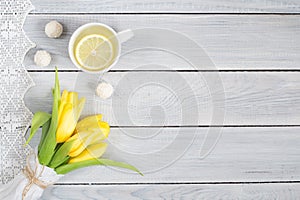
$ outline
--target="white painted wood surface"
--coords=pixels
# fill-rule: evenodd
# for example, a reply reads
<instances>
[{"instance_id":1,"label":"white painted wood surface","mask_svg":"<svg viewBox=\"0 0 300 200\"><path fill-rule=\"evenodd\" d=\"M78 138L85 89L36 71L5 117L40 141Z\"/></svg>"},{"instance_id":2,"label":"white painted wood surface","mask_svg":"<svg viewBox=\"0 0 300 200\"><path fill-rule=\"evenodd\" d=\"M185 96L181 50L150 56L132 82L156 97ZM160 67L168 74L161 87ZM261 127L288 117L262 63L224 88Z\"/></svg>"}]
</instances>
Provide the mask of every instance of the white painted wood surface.
<instances>
[{"instance_id":1,"label":"white painted wood surface","mask_svg":"<svg viewBox=\"0 0 300 200\"><path fill-rule=\"evenodd\" d=\"M202 73L196 72L110 72L101 77L88 75L82 72L60 72L59 76L61 83L61 88L77 91L88 99L84 114L90 114L103 113L105 119L113 126L143 126L218 125L299 125L300 119L300 77L298 72L220 72L206 72ZM54 72L32 72L30 74L36 85L29 90L25 96L25 102L29 109L34 112L40 110L50 111L52 98L51 91L54 80ZM98 80L108 82L114 86L115 92L109 100L102 100L94 94ZM212 122L213 115L222 115L222 109L225 113L224 122L220 120L216 123ZM213 81L220 77L223 82L224 92L221 85L216 83L207 86L207 81ZM223 91L225 96L223 100L221 99ZM219 111L214 111L213 108L219 108Z\"/></svg>"},{"instance_id":2,"label":"white painted wood surface","mask_svg":"<svg viewBox=\"0 0 300 200\"><path fill-rule=\"evenodd\" d=\"M182 49L186 49L185 53L189 55L188 61L195 59L204 59L208 56L219 70L271 70L278 69L287 70L300 69L300 15L294 15L184 15L92 15L39 15L28 17L24 28L29 38L37 44L37 48L31 50L25 58L24 62L28 69L36 70L41 68L36 67L33 62L33 57L37 49L42 49L49 51L52 54L53 60L50 67L42 69L53 69L53 66L57 66L61 69L76 69L68 57L68 42L71 35L79 26L89 22L99 22L107 24L111 26L117 31L121 31L126 29L155 28L159 28L170 29L176 32L182 33L195 42L206 52L207 56L198 52L197 48L191 48L186 40L172 40L170 35L165 36L148 33L149 34L139 34L127 42L122 47L123 52L121 61L112 69L117 70L123 70L134 69L139 66L151 63L160 64L156 66L147 67L153 70L158 69L162 69L160 65L166 66L171 69L182 70L208 70L213 69L202 60L198 66L193 67L185 61L169 52L158 50L140 49L134 52L128 53L137 47L148 47L141 45L148 41L169 41L171 45ZM64 26L64 32L61 38L57 39L48 39L44 32L44 27L47 22L54 19L60 21ZM143 69L148 68L144 65Z\"/></svg>"},{"instance_id":3,"label":"white painted wood surface","mask_svg":"<svg viewBox=\"0 0 300 200\"><path fill-rule=\"evenodd\" d=\"M189 185L182 185L104 185L80 186L52 186L46 190L42 199L44 200L49 199L53 200L80 199L96 199L100 200L109 199L130 199L134 200L145 199L182 199L186 200L191 199L204 199L202 200L221 199L226 200L239 199L246 200L251 199L255 200L260 199L268 200L279 199L297 199L300 194L300 184L237 184L233 185L229 184L223 184L217 185L213 184L203 185L187 184ZM116 186L118 191L116 193Z\"/></svg>"},{"instance_id":4,"label":"white painted wood surface","mask_svg":"<svg viewBox=\"0 0 300 200\"><path fill-rule=\"evenodd\" d=\"M208 183L225 182L229 183L234 182L264 182L299 181L300 177L300 162L299 157L300 147L299 143L300 139L299 128L290 127L286 128L238 128L234 127L230 128L222 128L222 133L219 139L209 155L201 160L200 155L201 147L207 136L209 128L123 128L112 128L110 136L108 140L109 144L108 149L104 156L113 159L130 163L134 165L144 173L144 177L135 173L120 169L100 166L95 166L75 171L68 174L59 181L59 183L69 184L76 183L100 183L115 184L120 183L124 184L129 183Z\"/></svg>"},{"instance_id":5,"label":"white painted wood surface","mask_svg":"<svg viewBox=\"0 0 300 200\"><path fill-rule=\"evenodd\" d=\"M43 71L52 70L55 65L65 72L60 72L61 88L75 89L84 96L94 100L93 93L97 80L91 79L87 82L82 80L75 82L84 73L70 72L77 69L70 62L67 52L68 41L73 31L79 26L88 22L100 22L108 24L118 31L130 28L134 30L145 27L170 29L182 33L202 47L217 68L207 66L205 62L193 67L182 59L167 51L143 49L122 56L120 61L113 70L129 70L125 72L109 72L101 78L115 86L116 91L112 99L105 101L96 98L96 105L88 104L85 114L99 112L104 114L104 118L113 126L109 140L109 149L104 156L133 164L145 173L144 177L121 170L97 166L79 170L67 175L56 185L47 189L42 199L261 199L299 199L300 161L300 137L299 133L300 109L300 82L299 78L300 54L300 2L296 0L244 0L193 0L181 1L177 0L161 1L156 0L132 1L59 0L32 0L35 9L26 20L24 28L29 38L37 44L37 48L31 50L25 58L24 63L36 84L25 96L25 102L32 111L41 110L50 110L51 90L53 83L53 73ZM193 127L202 126L219 125L223 133L207 158L199 159L200 151L205 139L215 141L208 134L212 127ZM54 19L64 24L64 33L60 39L48 39L44 33L44 27L47 22ZM53 59L51 66L44 68L36 67L33 63L33 55L37 49L45 49L51 53ZM139 35L123 45L122 49L125 54L146 41L152 41L146 36ZM190 47L183 46L189 44L182 40L175 42L176 46L186 50L191 60L207 58ZM218 109L225 111L224 123L211 123L213 105ZM224 90L215 81L222 78ZM224 70L220 73L209 71L217 69ZM213 103L211 97L216 97L217 101ZM225 101L221 100L224 91ZM179 72L168 70L187 70ZM173 43L170 36L167 41ZM122 109L128 105L128 111ZM38 137L32 143L37 144ZM92 183L101 185L83 185ZM208 88L206 81L211 84Z\"/></svg>"},{"instance_id":6,"label":"white painted wood surface","mask_svg":"<svg viewBox=\"0 0 300 200\"><path fill-rule=\"evenodd\" d=\"M169 0L165 1L155 0L140 1L136 0L129 0L125 1L119 0L110 0L112 1L105 0L100 2L96 0L83 0L79 1L75 0L67 0L63 1L57 0L31 0L35 8L35 13L143 13L148 12L153 13L170 13L174 12L178 13L182 12L187 13L299 13L300 9L300 3L296 0L245 0L202 0Z\"/></svg>"}]
</instances>

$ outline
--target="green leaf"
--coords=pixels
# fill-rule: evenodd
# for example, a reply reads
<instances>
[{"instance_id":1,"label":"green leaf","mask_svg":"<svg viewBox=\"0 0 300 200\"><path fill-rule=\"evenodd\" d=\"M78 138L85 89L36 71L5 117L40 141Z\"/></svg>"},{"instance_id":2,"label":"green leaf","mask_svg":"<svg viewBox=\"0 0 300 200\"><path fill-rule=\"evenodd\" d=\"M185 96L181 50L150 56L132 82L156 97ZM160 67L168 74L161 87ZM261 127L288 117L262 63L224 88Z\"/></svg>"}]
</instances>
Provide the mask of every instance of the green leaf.
<instances>
[{"instance_id":1,"label":"green leaf","mask_svg":"<svg viewBox=\"0 0 300 200\"><path fill-rule=\"evenodd\" d=\"M68 156L68 155L71 148L72 148L74 140L71 140L71 141L63 143L63 144L55 153L48 167L55 168L62 164L71 157Z\"/></svg>"},{"instance_id":2,"label":"green leaf","mask_svg":"<svg viewBox=\"0 0 300 200\"><path fill-rule=\"evenodd\" d=\"M103 159L99 159L97 160L103 164L103 165L108 166L112 166L116 167L123 168L134 171L138 173L143 176L143 174L135 167L129 164L123 162L113 161L115 160Z\"/></svg>"},{"instance_id":3,"label":"green leaf","mask_svg":"<svg viewBox=\"0 0 300 200\"><path fill-rule=\"evenodd\" d=\"M123 168L131 170L136 172L143 176L143 175L138 169L133 166L126 163L120 162L115 161L107 159L92 159L88 160L75 163L71 163L69 164L63 165L55 169L55 171L59 174L65 174L74 170L85 167L94 165L98 165L111 166Z\"/></svg>"},{"instance_id":4,"label":"green leaf","mask_svg":"<svg viewBox=\"0 0 300 200\"><path fill-rule=\"evenodd\" d=\"M46 135L48 132L50 125L51 121L51 117L42 127L42 134L38 148L38 152L40 152L41 147L45 139Z\"/></svg>"},{"instance_id":5,"label":"green leaf","mask_svg":"<svg viewBox=\"0 0 300 200\"><path fill-rule=\"evenodd\" d=\"M50 119L51 115L45 112L36 112L33 117L32 121L30 134L28 139L27 140L25 144L25 146L28 145L28 144L34 135L35 135L36 131Z\"/></svg>"},{"instance_id":6,"label":"green leaf","mask_svg":"<svg viewBox=\"0 0 300 200\"><path fill-rule=\"evenodd\" d=\"M40 149L39 155L38 155L40 163L47 166L50 162L52 157L55 152L56 142L56 132L58 124L58 110L60 102L60 90L57 67L55 73L55 83L53 95L53 99L52 116L50 126L47 134Z\"/></svg>"}]
</instances>

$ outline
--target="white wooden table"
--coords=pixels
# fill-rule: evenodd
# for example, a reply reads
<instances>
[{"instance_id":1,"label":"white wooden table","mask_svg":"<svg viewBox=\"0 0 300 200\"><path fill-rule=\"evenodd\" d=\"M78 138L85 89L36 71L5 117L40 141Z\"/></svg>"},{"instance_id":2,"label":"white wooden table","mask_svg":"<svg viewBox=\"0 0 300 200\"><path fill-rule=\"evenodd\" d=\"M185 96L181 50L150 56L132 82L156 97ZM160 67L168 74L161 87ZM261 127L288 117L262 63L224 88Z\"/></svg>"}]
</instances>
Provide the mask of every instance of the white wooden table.
<instances>
[{"instance_id":1,"label":"white wooden table","mask_svg":"<svg viewBox=\"0 0 300 200\"><path fill-rule=\"evenodd\" d=\"M180 32L195 41L203 48L218 70L200 68L194 69L187 63L165 52L155 51L137 51L121 60L119 64L104 76L104 80L118 88L111 100L97 102L93 109L104 114L104 119L111 123L110 149L107 154L112 159L122 160L133 164L145 173L144 177L123 171L102 167L92 167L76 171L66 176L59 182L45 191L43 199L260 199L300 199L300 193L300 2L296 0L228 0L170 0L166 1L152 0L139 1L135 0L122 1L118 0L107 1L85 0L31 0L36 9L30 13L24 25L28 37L37 44L37 48L49 51L54 57L50 67L38 68L33 63L33 56L36 49L29 50L24 62L36 85L28 91L24 99L31 111L50 110L51 93L50 89L53 83L53 67L58 65L62 88L73 89L77 78L83 73L73 66L67 54L68 41L73 31L81 25L90 22L100 22L110 25L117 31L149 27L156 28L165 28ZM221 128L222 134L212 151L205 159L200 159L200 148L212 126ZM210 95L217 95L223 92L225 96L224 104L219 104L219 109L224 111L224 121L219 124L211 124L212 107ZM46 23L54 19L64 24L64 33L60 39L52 40L46 37L43 30ZM163 151L165 145L173 142L178 134L183 134L182 145L172 147L167 154L155 154L156 150ZM213 81L218 77L222 79L224 91L217 84L207 88L204 80ZM190 87L194 88L195 94L184 93L187 89L185 84L176 84L176 77L180 77ZM150 63L159 63L155 67L136 70L136 67ZM196 104L182 103L180 96L186 97L183 101L194 99ZM77 92L83 93L94 88L86 85ZM164 80L166 85L153 84L151 80ZM123 106L128 106L129 119L123 112ZM123 49L130 49L131 42L124 44ZM192 49L187 49L193 58L197 58ZM190 114L181 119L182 110ZM195 105L200 108L197 116L194 111ZM168 85L174 85L173 91L169 90ZM170 67L167 71L162 65Z\"/></svg>"}]
</instances>

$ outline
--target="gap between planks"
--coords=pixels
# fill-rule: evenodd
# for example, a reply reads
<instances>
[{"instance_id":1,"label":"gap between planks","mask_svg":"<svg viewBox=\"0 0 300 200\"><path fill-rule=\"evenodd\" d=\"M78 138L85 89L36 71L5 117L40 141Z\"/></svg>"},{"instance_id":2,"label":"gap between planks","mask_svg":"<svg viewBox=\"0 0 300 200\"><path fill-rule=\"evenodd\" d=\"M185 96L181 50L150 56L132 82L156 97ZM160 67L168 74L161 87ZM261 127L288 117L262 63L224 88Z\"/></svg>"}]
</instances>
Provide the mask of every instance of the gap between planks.
<instances>
[{"instance_id":1,"label":"gap between planks","mask_svg":"<svg viewBox=\"0 0 300 200\"><path fill-rule=\"evenodd\" d=\"M199 13L199 12L156 12L141 12L143 13L126 12L122 13L118 12L100 13L102 12L86 13L75 13L77 12L71 13L44 13L36 12L38 13L32 12L34 13L30 13L27 15L35 16L35 15L39 16L58 15L229 15L233 16L248 15L259 15L257 16L264 15L300 15L300 13L224 13L226 12L221 13L220 11L220 13L214 12L216 13L203 12Z\"/></svg>"},{"instance_id":2,"label":"gap between planks","mask_svg":"<svg viewBox=\"0 0 300 200\"><path fill-rule=\"evenodd\" d=\"M286 180L288 181L254 181L234 182L230 181L228 182L224 181L216 182L152 182L146 183L148 182L142 183L144 182L138 183L95 183L91 182L75 183L69 182L71 183L55 183L54 185L60 186L64 186L66 185L68 186L73 185L77 186L88 185L219 185L228 184L232 185L249 184L300 184L300 180L298 181L290 181Z\"/></svg>"},{"instance_id":3,"label":"gap between planks","mask_svg":"<svg viewBox=\"0 0 300 200\"><path fill-rule=\"evenodd\" d=\"M110 70L107 72L106 73L125 72L204 72L247 72L248 73L253 72L300 72L300 69L262 69L244 70L238 70L240 69L232 70L136 70L132 69L134 70ZM49 69L41 70L39 69L35 70L28 69L27 71L31 73L49 72L52 73L56 71L54 70ZM58 72L71 72L69 73L76 72L83 72L83 71L78 69L74 69L60 70L58 68Z\"/></svg>"}]
</instances>

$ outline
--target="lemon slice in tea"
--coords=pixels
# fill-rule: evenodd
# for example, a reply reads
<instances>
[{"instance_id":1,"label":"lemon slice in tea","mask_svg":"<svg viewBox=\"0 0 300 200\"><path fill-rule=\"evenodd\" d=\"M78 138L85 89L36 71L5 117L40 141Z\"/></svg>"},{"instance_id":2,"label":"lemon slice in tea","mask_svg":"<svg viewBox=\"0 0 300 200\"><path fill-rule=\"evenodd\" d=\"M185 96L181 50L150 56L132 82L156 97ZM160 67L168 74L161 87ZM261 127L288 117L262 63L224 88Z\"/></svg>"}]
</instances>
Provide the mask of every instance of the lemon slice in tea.
<instances>
[{"instance_id":1,"label":"lemon slice in tea","mask_svg":"<svg viewBox=\"0 0 300 200\"><path fill-rule=\"evenodd\" d=\"M104 68L112 59L113 57L112 49L112 45L110 41L106 38L101 35L95 34L90 35L86 36L79 41L75 49L75 56L77 61L82 67L87 68L93 70Z\"/></svg>"}]
</instances>

